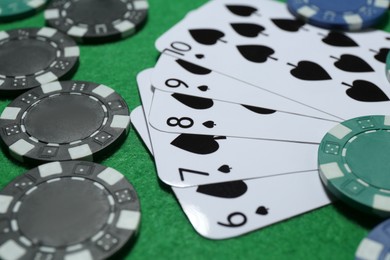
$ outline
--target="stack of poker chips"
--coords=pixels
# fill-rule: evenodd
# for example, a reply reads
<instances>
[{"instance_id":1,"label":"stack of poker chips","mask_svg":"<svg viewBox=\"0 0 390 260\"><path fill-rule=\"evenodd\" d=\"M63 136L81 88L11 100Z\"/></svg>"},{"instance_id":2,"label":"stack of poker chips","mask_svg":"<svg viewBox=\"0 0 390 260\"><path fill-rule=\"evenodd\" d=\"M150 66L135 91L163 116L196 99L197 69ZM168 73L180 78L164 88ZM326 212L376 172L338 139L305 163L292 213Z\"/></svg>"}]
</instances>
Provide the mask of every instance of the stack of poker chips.
<instances>
[{"instance_id":1,"label":"stack of poker chips","mask_svg":"<svg viewBox=\"0 0 390 260\"><path fill-rule=\"evenodd\" d=\"M28 17L45 8L44 16L49 27L31 28L18 28L0 32L0 97L15 98L0 114L0 137L4 152L11 158L24 164L35 167L15 179L0 191L0 224L2 231L0 238L0 258L4 260L19 259L104 259L115 256L129 249L128 245L136 236L140 226L141 212L137 192L125 176L116 170L93 162L110 156L126 138L130 128L130 113L126 101L112 88L98 83L70 80L77 70L79 63L80 50L76 43L103 43L123 39L134 34L146 21L148 9L148 0L111 1L109 7L102 1L86 1L38 0L3 0L0 4L0 22L8 22Z\"/></svg>"}]
</instances>

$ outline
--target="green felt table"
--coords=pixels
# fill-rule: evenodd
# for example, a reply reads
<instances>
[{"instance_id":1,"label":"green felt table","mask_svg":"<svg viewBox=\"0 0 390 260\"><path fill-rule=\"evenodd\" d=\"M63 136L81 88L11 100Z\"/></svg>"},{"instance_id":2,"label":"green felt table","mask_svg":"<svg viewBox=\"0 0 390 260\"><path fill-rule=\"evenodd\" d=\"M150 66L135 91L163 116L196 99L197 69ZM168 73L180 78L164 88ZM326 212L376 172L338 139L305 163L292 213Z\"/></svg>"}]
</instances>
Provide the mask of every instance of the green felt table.
<instances>
[{"instance_id":1,"label":"green felt table","mask_svg":"<svg viewBox=\"0 0 390 260\"><path fill-rule=\"evenodd\" d=\"M185 216L169 187L163 184L158 180L152 156L148 152L136 132L131 128L128 138L118 151L100 163L119 170L132 182L138 192L142 207L142 224L136 241L125 255L124 259L323 259L353 259L356 248L361 240L380 220L352 209L340 202L262 229L237 238L218 241L208 240L197 234ZM81 46L80 67L72 79L91 81L104 84L117 90L127 102L131 110L141 104L136 83L136 74L145 69L154 66L159 54L154 45L155 40L192 10L207 2L206 0L149 0L150 4L148 21L142 30L132 37L115 43ZM20 164L1 153L0 158L0 188L4 186L17 176L28 170L31 166ZM12 23L0 24L0 30L28 27L44 27L43 13L39 13L33 17ZM0 112L4 109L11 100L0 98ZM390 31L390 24L386 19L378 28ZM285 207L294 207L292 203Z\"/></svg>"}]
</instances>

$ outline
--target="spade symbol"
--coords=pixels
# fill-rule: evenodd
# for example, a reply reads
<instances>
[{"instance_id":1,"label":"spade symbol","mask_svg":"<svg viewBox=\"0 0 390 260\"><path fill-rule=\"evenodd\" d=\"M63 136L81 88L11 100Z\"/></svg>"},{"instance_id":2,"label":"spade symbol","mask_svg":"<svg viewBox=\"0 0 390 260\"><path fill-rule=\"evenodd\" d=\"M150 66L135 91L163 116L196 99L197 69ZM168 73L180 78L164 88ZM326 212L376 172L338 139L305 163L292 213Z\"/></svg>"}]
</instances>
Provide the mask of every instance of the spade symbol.
<instances>
[{"instance_id":1,"label":"spade symbol","mask_svg":"<svg viewBox=\"0 0 390 260\"><path fill-rule=\"evenodd\" d=\"M208 109L212 107L213 105L214 104L212 99L205 98L201 97L187 95L178 93L175 93L171 95L171 96L183 104L194 109L200 109L198 110L204 109Z\"/></svg>"},{"instance_id":2,"label":"spade symbol","mask_svg":"<svg viewBox=\"0 0 390 260\"><path fill-rule=\"evenodd\" d=\"M278 60L269 56L275 53L273 49L266 46L260 45L238 45L240 46L236 46L242 56L249 61L257 63L262 63L266 61L268 57L274 60Z\"/></svg>"},{"instance_id":3,"label":"spade symbol","mask_svg":"<svg viewBox=\"0 0 390 260\"><path fill-rule=\"evenodd\" d=\"M250 16L258 11L258 9L250 6L238 5L226 5L227 9L234 14L240 16L242 16L246 17Z\"/></svg>"},{"instance_id":4,"label":"spade symbol","mask_svg":"<svg viewBox=\"0 0 390 260\"><path fill-rule=\"evenodd\" d=\"M202 86L198 86L198 89L203 92L207 92L205 91L209 90L208 86L204 85L200 85Z\"/></svg>"},{"instance_id":5,"label":"spade symbol","mask_svg":"<svg viewBox=\"0 0 390 260\"><path fill-rule=\"evenodd\" d=\"M256 213L256 214L263 215L268 215L269 211L269 209L264 206L261 206L257 208Z\"/></svg>"},{"instance_id":6,"label":"spade symbol","mask_svg":"<svg viewBox=\"0 0 390 260\"><path fill-rule=\"evenodd\" d=\"M342 33L338 32L329 32L327 36L321 40L325 43L332 46L345 47L358 47L359 45L352 39L346 35Z\"/></svg>"},{"instance_id":7,"label":"spade symbol","mask_svg":"<svg viewBox=\"0 0 390 260\"><path fill-rule=\"evenodd\" d=\"M292 32L296 32L306 23L300 20L292 19L271 19L272 22L279 28L285 31Z\"/></svg>"},{"instance_id":8,"label":"spade symbol","mask_svg":"<svg viewBox=\"0 0 390 260\"><path fill-rule=\"evenodd\" d=\"M242 106L251 111L259 114L272 114L276 112L276 110L267 109L265 108L257 107L246 105L242 105Z\"/></svg>"},{"instance_id":9,"label":"spade symbol","mask_svg":"<svg viewBox=\"0 0 390 260\"><path fill-rule=\"evenodd\" d=\"M385 93L378 87L374 84L368 81L362 80L355 80L352 85L343 82L342 84L346 86L351 87L350 88L346 90L347 95L352 98L358 101L369 102L389 101L389 99Z\"/></svg>"},{"instance_id":10,"label":"spade symbol","mask_svg":"<svg viewBox=\"0 0 390 260\"><path fill-rule=\"evenodd\" d=\"M204 126L208 128L212 128L217 125L213 122L215 121L209 120L211 121L207 121L203 123Z\"/></svg>"},{"instance_id":11,"label":"spade symbol","mask_svg":"<svg viewBox=\"0 0 390 260\"><path fill-rule=\"evenodd\" d=\"M219 149L219 145L217 140L224 140L227 138L223 136L198 135L194 134L181 134L171 142L171 145L189 152L197 154L210 154L215 152Z\"/></svg>"},{"instance_id":12,"label":"spade symbol","mask_svg":"<svg viewBox=\"0 0 390 260\"><path fill-rule=\"evenodd\" d=\"M377 54L374 56L377 61L378 59L378 61L386 64L386 58L388 54L390 49L388 48L381 48L378 53L377 51L371 49L370 51L374 52Z\"/></svg>"},{"instance_id":13,"label":"spade symbol","mask_svg":"<svg viewBox=\"0 0 390 260\"><path fill-rule=\"evenodd\" d=\"M289 65L294 67L296 67L289 72L295 77L299 79L306 80L314 81L319 80L328 80L332 79L328 73L319 65L313 62L307 61L300 61L297 66L294 65L290 63L286 63Z\"/></svg>"},{"instance_id":14,"label":"spade symbol","mask_svg":"<svg viewBox=\"0 0 390 260\"><path fill-rule=\"evenodd\" d=\"M240 35L246 37L256 37L260 34L262 34L266 36L269 36L266 34L261 33L265 30L265 27L262 26L257 24L249 23L232 23L231 25L234 30Z\"/></svg>"},{"instance_id":15,"label":"spade symbol","mask_svg":"<svg viewBox=\"0 0 390 260\"><path fill-rule=\"evenodd\" d=\"M196 65L192 63L179 59L177 59L176 62L183 68L189 72L194 74L201 75L205 75L211 73L211 70L205 68L198 65Z\"/></svg>"},{"instance_id":16,"label":"spade symbol","mask_svg":"<svg viewBox=\"0 0 390 260\"><path fill-rule=\"evenodd\" d=\"M226 35L222 32L218 30L210 29L193 29L189 31L194 40L201 44L208 45L212 45L216 44L217 41L220 41L226 43L226 41L220 39Z\"/></svg>"},{"instance_id":17,"label":"spade symbol","mask_svg":"<svg viewBox=\"0 0 390 260\"><path fill-rule=\"evenodd\" d=\"M337 60L334 64L336 67L344 71L351 72L371 72L375 70L367 63L367 62L360 58L356 56L348 54L345 54L340 56L340 60L336 57L330 56L332 58Z\"/></svg>"},{"instance_id":18,"label":"spade symbol","mask_svg":"<svg viewBox=\"0 0 390 260\"><path fill-rule=\"evenodd\" d=\"M223 198L230 198L230 199L239 197L245 194L248 189L247 185L242 181L241 180L239 181L235 181L219 183L202 185L198 186L197 191L197 192L212 196Z\"/></svg>"},{"instance_id":19,"label":"spade symbol","mask_svg":"<svg viewBox=\"0 0 390 260\"><path fill-rule=\"evenodd\" d=\"M218 172L219 171L223 173L230 173L230 171L232 168L228 165L222 165L222 166L218 168Z\"/></svg>"}]
</instances>

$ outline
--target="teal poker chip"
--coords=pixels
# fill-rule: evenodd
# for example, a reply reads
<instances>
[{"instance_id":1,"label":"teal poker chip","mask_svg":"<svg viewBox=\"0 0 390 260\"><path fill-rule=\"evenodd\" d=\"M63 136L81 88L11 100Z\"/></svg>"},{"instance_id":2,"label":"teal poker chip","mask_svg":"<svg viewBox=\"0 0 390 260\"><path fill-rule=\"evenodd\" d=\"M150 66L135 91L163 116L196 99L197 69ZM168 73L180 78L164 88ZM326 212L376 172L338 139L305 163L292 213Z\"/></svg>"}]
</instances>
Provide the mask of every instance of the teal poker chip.
<instances>
[{"instance_id":1,"label":"teal poker chip","mask_svg":"<svg viewBox=\"0 0 390 260\"><path fill-rule=\"evenodd\" d=\"M386 260L390 258L390 219L389 219L377 225L361 242L355 254L355 260L364 260L369 259L382 260Z\"/></svg>"},{"instance_id":2,"label":"teal poker chip","mask_svg":"<svg viewBox=\"0 0 390 260\"><path fill-rule=\"evenodd\" d=\"M48 0L1 0L0 3L0 22L8 22L16 20L25 18L32 15L36 13L44 7Z\"/></svg>"},{"instance_id":3,"label":"teal poker chip","mask_svg":"<svg viewBox=\"0 0 390 260\"><path fill-rule=\"evenodd\" d=\"M358 209L368 212L376 214L383 217L390 216L390 116L383 116L375 115L355 118L342 122L330 130L324 137L319 147L318 154L319 171L321 179L330 192L343 201Z\"/></svg>"}]
</instances>

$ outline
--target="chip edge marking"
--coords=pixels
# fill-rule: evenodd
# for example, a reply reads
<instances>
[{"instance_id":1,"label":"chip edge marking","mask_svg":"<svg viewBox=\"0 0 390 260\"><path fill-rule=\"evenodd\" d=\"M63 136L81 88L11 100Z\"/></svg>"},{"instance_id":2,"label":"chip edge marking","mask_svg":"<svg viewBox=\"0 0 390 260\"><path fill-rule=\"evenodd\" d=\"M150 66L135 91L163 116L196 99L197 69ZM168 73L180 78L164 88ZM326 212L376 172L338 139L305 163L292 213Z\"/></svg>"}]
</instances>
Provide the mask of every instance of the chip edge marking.
<instances>
[{"instance_id":1,"label":"chip edge marking","mask_svg":"<svg viewBox=\"0 0 390 260\"><path fill-rule=\"evenodd\" d=\"M141 213L139 211L123 210L120 213L118 220L116 224L116 227L120 229L131 230L137 230L140 222L141 217Z\"/></svg>"},{"instance_id":2,"label":"chip edge marking","mask_svg":"<svg viewBox=\"0 0 390 260\"><path fill-rule=\"evenodd\" d=\"M16 242L14 240L10 239L11 240L8 240L1 245L0 246L0 258L4 260L15 260L19 259L26 254L26 249L22 247Z\"/></svg>"}]
</instances>

